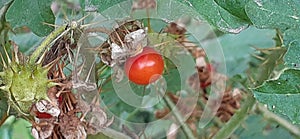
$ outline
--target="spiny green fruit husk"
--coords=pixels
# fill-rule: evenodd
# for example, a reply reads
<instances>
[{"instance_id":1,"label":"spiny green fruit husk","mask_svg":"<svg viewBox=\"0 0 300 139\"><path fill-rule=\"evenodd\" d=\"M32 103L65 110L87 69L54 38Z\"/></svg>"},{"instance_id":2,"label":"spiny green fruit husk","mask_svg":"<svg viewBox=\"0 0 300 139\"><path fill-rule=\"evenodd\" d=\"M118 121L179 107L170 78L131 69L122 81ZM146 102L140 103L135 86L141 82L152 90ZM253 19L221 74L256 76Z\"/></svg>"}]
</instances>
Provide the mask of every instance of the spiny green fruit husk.
<instances>
[{"instance_id":1,"label":"spiny green fruit husk","mask_svg":"<svg viewBox=\"0 0 300 139\"><path fill-rule=\"evenodd\" d=\"M8 63L6 67L5 65L2 72L0 72L0 77L2 81L2 85L0 88L1 89L5 91L6 97L8 97L9 103L9 104L19 112L24 115L28 115L28 114L33 103L41 99L48 100L47 91L51 83L47 78L48 68L43 67L39 64L32 65L27 62L23 62L23 64L18 63L20 62L13 61Z\"/></svg>"}]
</instances>

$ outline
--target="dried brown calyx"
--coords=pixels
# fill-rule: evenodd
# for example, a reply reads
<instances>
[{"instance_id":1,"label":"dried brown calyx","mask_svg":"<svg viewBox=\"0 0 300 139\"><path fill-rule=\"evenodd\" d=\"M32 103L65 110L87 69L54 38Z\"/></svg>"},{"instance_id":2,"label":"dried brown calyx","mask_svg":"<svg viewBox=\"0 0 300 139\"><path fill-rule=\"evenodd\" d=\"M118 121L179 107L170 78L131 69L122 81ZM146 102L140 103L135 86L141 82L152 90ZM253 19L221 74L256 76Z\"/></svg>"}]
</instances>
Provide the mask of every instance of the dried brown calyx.
<instances>
[{"instance_id":1,"label":"dried brown calyx","mask_svg":"<svg viewBox=\"0 0 300 139\"><path fill-rule=\"evenodd\" d=\"M86 126L85 122L82 121L76 114L81 111L75 109L73 110L63 114L59 117L58 126L62 135L67 139L73 139L77 138L78 139L85 138L87 137Z\"/></svg>"},{"instance_id":2,"label":"dried brown calyx","mask_svg":"<svg viewBox=\"0 0 300 139\"><path fill-rule=\"evenodd\" d=\"M113 67L115 64L119 65L125 62L124 58L125 59L129 56L136 55L136 54L141 52L142 49L147 42L146 35L146 29L143 28L141 23L137 20L133 20L128 22L122 23L116 27L114 29L109 35L108 40L103 43L102 45L95 49L99 52L99 54L102 61L102 62L109 66Z\"/></svg>"},{"instance_id":3,"label":"dried brown calyx","mask_svg":"<svg viewBox=\"0 0 300 139\"><path fill-rule=\"evenodd\" d=\"M64 138L68 139L69 138L85 138L89 134L96 134L100 132L104 128L108 127L113 121L113 119L109 120L106 114L100 107L99 102L93 102L89 105L88 110L82 108L78 105L81 100L77 99L72 92L71 87L70 89L66 83L65 86L61 85L60 87L52 88L49 93L51 94L56 93L54 94L59 94L58 101L58 105L61 113L57 116L45 117L37 117L36 115L36 120L33 122L32 133L36 139L48 138L53 139ZM61 81L62 85L65 81Z\"/></svg>"},{"instance_id":4,"label":"dried brown calyx","mask_svg":"<svg viewBox=\"0 0 300 139\"><path fill-rule=\"evenodd\" d=\"M234 114L240 107L240 103L242 99L242 94L240 90L238 89L232 89L234 90L225 91L222 101L221 105L217 113L217 117L219 117L222 122L226 122L230 120L230 119Z\"/></svg>"},{"instance_id":5,"label":"dried brown calyx","mask_svg":"<svg viewBox=\"0 0 300 139\"><path fill-rule=\"evenodd\" d=\"M52 118L46 119L42 119L38 121L36 121L32 123L32 127L31 132L34 138L37 139L42 139L49 138L53 133L54 128L55 124L53 123L57 120L53 117Z\"/></svg>"}]
</instances>

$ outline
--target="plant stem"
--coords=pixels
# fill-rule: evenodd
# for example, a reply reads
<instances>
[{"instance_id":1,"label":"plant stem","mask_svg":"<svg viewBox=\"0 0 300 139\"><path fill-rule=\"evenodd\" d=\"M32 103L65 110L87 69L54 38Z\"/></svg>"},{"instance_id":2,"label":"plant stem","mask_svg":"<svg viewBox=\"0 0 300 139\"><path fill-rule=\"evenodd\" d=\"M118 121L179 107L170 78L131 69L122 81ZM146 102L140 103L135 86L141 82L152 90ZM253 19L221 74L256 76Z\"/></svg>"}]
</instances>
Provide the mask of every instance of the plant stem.
<instances>
[{"instance_id":1,"label":"plant stem","mask_svg":"<svg viewBox=\"0 0 300 139\"><path fill-rule=\"evenodd\" d=\"M300 129L296 126L292 124L286 120L277 115L272 112L271 112L266 108L260 104L257 104L257 108L256 109L267 119L271 121L275 121L276 122L280 125L288 130L294 135L298 138L300 138Z\"/></svg>"},{"instance_id":2,"label":"plant stem","mask_svg":"<svg viewBox=\"0 0 300 139\"><path fill-rule=\"evenodd\" d=\"M68 28L66 31L67 25L65 25L58 27L58 28L49 34L45 39L37 48L32 54L30 58L29 63L32 65L34 65L36 61L37 61L40 56L51 43L59 36L65 32L67 32Z\"/></svg>"},{"instance_id":3,"label":"plant stem","mask_svg":"<svg viewBox=\"0 0 300 139\"><path fill-rule=\"evenodd\" d=\"M170 98L167 95L163 97L163 98L170 110L172 110L172 112L177 122L180 124L183 131L187 137L189 139L196 139L196 137L194 137L193 133L187 124L186 124L177 108Z\"/></svg>"},{"instance_id":4,"label":"plant stem","mask_svg":"<svg viewBox=\"0 0 300 139\"><path fill-rule=\"evenodd\" d=\"M256 102L254 97L252 95L248 97L247 98L247 99L243 106L240 109L240 110L235 113L231 118L217 133L213 138L214 139L225 139L229 137L240 125L248 115L248 112L251 110L255 103Z\"/></svg>"}]
</instances>

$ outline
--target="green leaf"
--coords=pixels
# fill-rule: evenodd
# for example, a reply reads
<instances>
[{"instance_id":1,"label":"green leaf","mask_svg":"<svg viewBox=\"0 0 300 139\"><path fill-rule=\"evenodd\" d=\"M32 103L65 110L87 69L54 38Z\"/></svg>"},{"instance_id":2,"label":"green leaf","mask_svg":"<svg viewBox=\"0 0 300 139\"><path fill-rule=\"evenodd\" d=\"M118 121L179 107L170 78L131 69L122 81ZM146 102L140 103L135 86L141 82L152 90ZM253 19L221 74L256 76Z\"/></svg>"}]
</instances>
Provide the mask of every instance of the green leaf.
<instances>
[{"instance_id":1,"label":"green leaf","mask_svg":"<svg viewBox=\"0 0 300 139\"><path fill-rule=\"evenodd\" d=\"M27 121L21 118L17 118L13 116L9 116L11 117L8 117L4 124L0 128L0 138L3 139L18 139L22 138L27 139L31 139L33 138L30 131L31 129L31 124Z\"/></svg>"},{"instance_id":2,"label":"green leaf","mask_svg":"<svg viewBox=\"0 0 300 139\"><path fill-rule=\"evenodd\" d=\"M290 28L292 29L287 30L282 34L284 43L284 46L289 47L293 42L298 41L300 40L300 29L298 28Z\"/></svg>"},{"instance_id":3,"label":"green leaf","mask_svg":"<svg viewBox=\"0 0 300 139\"><path fill-rule=\"evenodd\" d=\"M288 50L284 58L285 62L285 65L292 68L299 68L300 66L300 42L296 41L292 43L288 49Z\"/></svg>"},{"instance_id":4,"label":"green leaf","mask_svg":"<svg viewBox=\"0 0 300 139\"><path fill-rule=\"evenodd\" d=\"M248 22L244 21L244 20L233 15L226 10L224 9L214 1L212 0L200 0L202 1L196 0L188 0L190 1L182 0L178 0L191 7L192 8L194 8L199 14L203 16L203 18L209 22L211 24L217 27L219 30L230 33L238 33L248 27Z\"/></svg>"},{"instance_id":5,"label":"green leaf","mask_svg":"<svg viewBox=\"0 0 300 139\"><path fill-rule=\"evenodd\" d=\"M32 51L34 49L41 43L42 39L42 37L38 37L38 36L31 32L26 33L10 34L9 35L10 40L14 41L19 47L19 51L24 53L26 54L30 54ZM31 39L28 39L29 38Z\"/></svg>"},{"instance_id":6,"label":"green leaf","mask_svg":"<svg viewBox=\"0 0 300 139\"><path fill-rule=\"evenodd\" d=\"M0 138L3 139L11 139L13 134L12 129L13 131L13 127L12 126L15 121L15 117L14 116L10 116L10 118L9 116L1 127L0 125Z\"/></svg>"},{"instance_id":7,"label":"green leaf","mask_svg":"<svg viewBox=\"0 0 300 139\"><path fill-rule=\"evenodd\" d=\"M17 118L13 125L12 126L13 128L12 133L13 131L12 138L17 139L17 138L21 139L19 138L29 139L33 139L33 138L30 131L31 129L30 127L32 126L29 122L21 118Z\"/></svg>"},{"instance_id":8,"label":"green leaf","mask_svg":"<svg viewBox=\"0 0 300 139\"><path fill-rule=\"evenodd\" d=\"M196 18L200 18L198 13L191 7L180 2L175 0L158 0L157 3L157 15L159 19L167 19L167 21L173 21L184 16L188 16ZM181 12L178 12L179 11Z\"/></svg>"},{"instance_id":9,"label":"green leaf","mask_svg":"<svg viewBox=\"0 0 300 139\"><path fill-rule=\"evenodd\" d=\"M28 26L32 31L33 32L39 36L45 36L49 34L54 28L48 25L42 24L45 23L54 24L55 19L50 7L52 0L15 0L12 4L8 10L6 14L6 19L11 25L14 28L25 26Z\"/></svg>"},{"instance_id":10,"label":"green leaf","mask_svg":"<svg viewBox=\"0 0 300 139\"><path fill-rule=\"evenodd\" d=\"M273 29L277 28L282 30L286 30L286 29L299 26L300 18L300 1L298 0L258 0L256 1L250 1L246 6L246 12L251 21L256 27L261 28L273 28Z\"/></svg>"},{"instance_id":11,"label":"green leaf","mask_svg":"<svg viewBox=\"0 0 300 139\"><path fill-rule=\"evenodd\" d=\"M122 2L126 1L128 0L91 0L91 4L92 4L97 7L98 11L99 12L101 13L102 12L109 8Z\"/></svg>"},{"instance_id":12,"label":"green leaf","mask_svg":"<svg viewBox=\"0 0 300 139\"><path fill-rule=\"evenodd\" d=\"M168 91L176 93L174 92L176 92L182 89L180 88L182 87L181 85L180 78L180 74L177 69L169 69L169 70L165 72L167 73L163 75L163 78L167 80L166 81L168 87Z\"/></svg>"},{"instance_id":13,"label":"green leaf","mask_svg":"<svg viewBox=\"0 0 300 139\"><path fill-rule=\"evenodd\" d=\"M255 59L259 62L258 63L256 67L256 62L253 60L251 64L252 64L251 68L249 70L249 75L253 78L251 79L255 81L251 83L255 86L261 85L264 81L274 76L275 70L280 71L284 68L283 61L283 57L286 52L286 48L284 47L270 47L272 48L261 49L257 48L260 53L256 55L255 53L255 55L263 59Z\"/></svg>"},{"instance_id":14,"label":"green leaf","mask_svg":"<svg viewBox=\"0 0 300 139\"><path fill-rule=\"evenodd\" d=\"M284 36L285 44L288 48L288 50L285 56L284 57L285 64L287 67L294 68L299 68L300 66L300 34L300 30L298 29L292 29L285 31Z\"/></svg>"},{"instance_id":15,"label":"green leaf","mask_svg":"<svg viewBox=\"0 0 300 139\"><path fill-rule=\"evenodd\" d=\"M255 98L260 102L266 104L268 107L268 109L278 114L284 115L286 116L294 123L300 124L300 92L300 88L299 84L300 80L300 70L292 69L288 69L284 71L283 72L278 79L274 80L269 80L262 84L260 87L253 89Z\"/></svg>"},{"instance_id":16,"label":"green leaf","mask_svg":"<svg viewBox=\"0 0 300 139\"><path fill-rule=\"evenodd\" d=\"M250 20L247 15L245 11L245 5L250 1L248 0L226 0L228 1L220 0L214 0L217 4L226 10L233 15L242 19L247 20L245 21L250 21Z\"/></svg>"}]
</instances>

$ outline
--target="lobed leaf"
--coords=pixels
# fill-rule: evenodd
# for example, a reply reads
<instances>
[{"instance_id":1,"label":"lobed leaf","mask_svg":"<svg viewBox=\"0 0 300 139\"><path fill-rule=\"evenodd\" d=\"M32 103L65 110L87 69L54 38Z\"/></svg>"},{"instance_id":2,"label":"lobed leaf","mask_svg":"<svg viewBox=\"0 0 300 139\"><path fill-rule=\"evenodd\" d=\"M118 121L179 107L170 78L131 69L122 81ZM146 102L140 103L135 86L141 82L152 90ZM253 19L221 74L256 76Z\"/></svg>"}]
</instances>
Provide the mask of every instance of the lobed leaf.
<instances>
[{"instance_id":1,"label":"lobed leaf","mask_svg":"<svg viewBox=\"0 0 300 139\"><path fill-rule=\"evenodd\" d=\"M300 44L299 44L300 42L294 42L289 48L284 58L285 62L285 65L292 68L299 68L300 66Z\"/></svg>"},{"instance_id":2,"label":"lobed leaf","mask_svg":"<svg viewBox=\"0 0 300 139\"><path fill-rule=\"evenodd\" d=\"M214 0L217 4L226 10L233 15L240 18L245 20L246 21L250 22L250 20L247 15L245 9L246 4L250 1L248 0Z\"/></svg>"},{"instance_id":3,"label":"lobed leaf","mask_svg":"<svg viewBox=\"0 0 300 139\"><path fill-rule=\"evenodd\" d=\"M13 34L9 34L10 40L11 40L16 43L19 47L19 51L26 54L30 54L33 50L37 46L40 44L43 38L38 36L35 34L31 32L29 32L27 33ZM29 38L31 39L28 39Z\"/></svg>"},{"instance_id":4,"label":"lobed leaf","mask_svg":"<svg viewBox=\"0 0 300 139\"><path fill-rule=\"evenodd\" d=\"M251 21L256 27L261 28L273 28L273 29L277 28L282 30L286 30L286 29L299 26L300 18L300 1L298 0L256 0L254 1L250 1L246 6L246 12Z\"/></svg>"},{"instance_id":5,"label":"lobed leaf","mask_svg":"<svg viewBox=\"0 0 300 139\"><path fill-rule=\"evenodd\" d=\"M284 68L283 63L283 57L286 52L286 48L284 47L275 47L271 48L263 49L258 50L261 51L262 56L260 57L265 58L258 63L260 63L257 67L253 67L252 72L248 73L251 75L251 73L253 77L252 78L256 81L255 86L259 85L265 81L266 80L273 76L276 70L279 71L283 69ZM254 71L254 75L253 73Z\"/></svg>"},{"instance_id":6,"label":"lobed leaf","mask_svg":"<svg viewBox=\"0 0 300 139\"><path fill-rule=\"evenodd\" d=\"M27 120L20 118L16 118L15 116L11 116L7 118L5 122L0 128L0 138L3 139L18 139L22 138L27 139L33 139L33 138L30 131L31 129L32 128L28 128L32 126L29 121L25 121Z\"/></svg>"},{"instance_id":7,"label":"lobed leaf","mask_svg":"<svg viewBox=\"0 0 300 139\"><path fill-rule=\"evenodd\" d=\"M294 68L299 68L300 66L300 52L299 54L300 48L300 30L298 29L292 29L285 31L284 36L285 44L288 48L288 50L285 56L284 57L285 64L287 67Z\"/></svg>"},{"instance_id":8,"label":"lobed leaf","mask_svg":"<svg viewBox=\"0 0 300 139\"><path fill-rule=\"evenodd\" d=\"M6 14L6 20L11 24L12 28L16 28L24 26L28 26L36 35L41 36L45 36L49 34L54 28L48 25L43 24L45 23L54 24L55 18L52 12L50 7L52 0L15 0L12 4L8 10Z\"/></svg>"},{"instance_id":9,"label":"lobed leaf","mask_svg":"<svg viewBox=\"0 0 300 139\"><path fill-rule=\"evenodd\" d=\"M260 102L266 104L268 107L268 109L278 114L284 115L286 116L294 123L300 124L300 92L300 88L299 84L300 80L300 70L294 69L286 69L280 76L278 79L274 80L269 80L267 81L257 88L253 89L255 98Z\"/></svg>"},{"instance_id":10,"label":"lobed leaf","mask_svg":"<svg viewBox=\"0 0 300 139\"><path fill-rule=\"evenodd\" d=\"M176 0L182 2L190 7L195 9L199 14L203 16L203 18L209 22L211 24L217 27L219 30L230 33L238 33L247 28L249 23L242 19L234 15L233 15L215 2L216 1L210 0L200 0L202 1L196 0L188 0L190 1L184 0Z\"/></svg>"},{"instance_id":11,"label":"lobed leaf","mask_svg":"<svg viewBox=\"0 0 300 139\"><path fill-rule=\"evenodd\" d=\"M299 31L300 19L300 1L296 0L289 0L283 1L275 0L273 1L253 1L249 2L246 6L246 10L247 14L254 25L259 28L267 28L280 29L285 32L283 33L284 41L284 45L288 48L287 52L284 57L285 65L291 68L300 68L300 54L298 54L300 47L299 35L300 29Z\"/></svg>"},{"instance_id":12,"label":"lobed leaf","mask_svg":"<svg viewBox=\"0 0 300 139\"><path fill-rule=\"evenodd\" d=\"M200 18L198 13L191 7L180 2L175 0L158 0L157 3L157 14L159 19L162 19L166 21L172 21L177 20L182 17L184 16L188 16L196 18Z\"/></svg>"}]
</instances>

